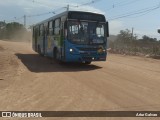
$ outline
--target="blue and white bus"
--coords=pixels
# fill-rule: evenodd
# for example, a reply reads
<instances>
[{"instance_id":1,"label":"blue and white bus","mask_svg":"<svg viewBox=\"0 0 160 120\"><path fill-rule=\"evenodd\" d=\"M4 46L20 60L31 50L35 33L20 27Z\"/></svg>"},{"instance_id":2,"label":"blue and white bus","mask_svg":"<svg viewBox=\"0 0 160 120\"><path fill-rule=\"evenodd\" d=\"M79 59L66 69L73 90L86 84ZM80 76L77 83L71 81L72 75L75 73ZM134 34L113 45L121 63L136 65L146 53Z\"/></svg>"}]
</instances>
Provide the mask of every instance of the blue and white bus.
<instances>
[{"instance_id":1,"label":"blue and white bus","mask_svg":"<svg viewBox=\"0 0 160 120\"><path fill-rule=\"evenodd\" d=\"M109 32L108 23L105 18L106 17L102 14L94 13L90 12L74 11L66 11L62 13L54 16L37 24L33 26L32 44L33 50L44 56L48 56L60 61L67 62L80 62L84 63L89 64L93 61L106 61L107 51L107 37L109 36Z\"/></svg>"}]
</instances>

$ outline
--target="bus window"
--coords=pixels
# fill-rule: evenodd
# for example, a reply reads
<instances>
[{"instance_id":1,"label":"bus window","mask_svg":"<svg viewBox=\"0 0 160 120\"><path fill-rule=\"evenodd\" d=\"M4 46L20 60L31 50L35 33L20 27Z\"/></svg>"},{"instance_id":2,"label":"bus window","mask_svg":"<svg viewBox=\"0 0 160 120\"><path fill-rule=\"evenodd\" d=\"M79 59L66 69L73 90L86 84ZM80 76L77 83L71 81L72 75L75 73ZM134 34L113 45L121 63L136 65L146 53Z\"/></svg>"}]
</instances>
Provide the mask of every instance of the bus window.
<instances>
[{"instance_id":1,"label":"bus window","mask_svg":"<svg viewBox=\"0 0 160 120\"><path fill-rule=\"evenodd\" d=\"M40 27L40 36L43 36L44 34L44 26L42 24Z\"/></svg>"},{"instance_id":2,"label":"bus window","mask_svg":"<svg viewBox=\"0 0 160 120\"><path fill-rule=\"evenodd\" d=\"M104 37L104 25L98 25L96 28L96 33L98 37Z\"/></svg>"},{"instance_id":3,"label":"bus window","mask_svg":"<svg viewBox=\"0 0 160 120\"><path fill-rule=\"evenodd\" d=\"M55 27L54 32L56 35L60 34L60 19L56 19L55 22Z\"/></svg>"},{"instance_id":4,"label":"bus window","mask_svg":"<svg viewBox=\"0 0 160 120\"><path fill-rule=\"evenodd\" d=\"M48 35L49 34L48 30L49 32L48 26L48 22L44 23L44 28L43 33L44 31L43 35Z\"/></svg>"},{"instance_id":5,"label":"bus window","mask_svg":"<svg viewBox=\"0 0 160 120\"><path fill-rule=\"evenodd\" d=\"M73 21L69 21L68 30L68 37L71 41L71 42L79 44L103 44L105 41L105 25L104 23L100 23L98 24L95 22L87 22Z\"/></svg>"},{"instance_id":6,"label":"bus window","mask_svg":"<svg viewBox=\"0 0 160 120\"><path fill-rule=\"evenodd\" d=\"M52 23L52 28L53 30L52 34L54 35L55 34L54 30L55 32L55 19Z\"/></svg>"},{"instance_id":7,"label":"bus window","mask_svg":"<svg viewBox=\"0 0 160 120\"><path fill-rule=\"evenodd\" d=\"M62 23L63 22L66 20L66 16L62 16L61 19Z\"/></svg>"},{"instance_id":8,"label":"bus window","mask_svg":"<svg viewBox=\"0 0 160 120\"><path fill-rule=\"evenodd\" d=\"M53 26L52 28L53 24L52 26L53 22L51 20L49 23L49 34L50 36L53 35Z\"/></svg>"},{"instance_id":9,"label":"bus window","mask_svg":"<svg viewBox=\"0 0 160 120\"><path fill-rule=\"evenodd\" d=\"M33 27L33 32L32 36L34 39L35 35L35 27Z\"/></svg>"},{"instance_id":10,"label":"bus window","mask_svg":"<svg viewBox=\"0 0 160 120\"><path fill-rule=\"evenodd\" d=\"M69 32L72 34L78 34L78 32L79 26L77 25L73 25L69 27Z\"/></svg>"},{"instance_id":11,"label":"bus window","mask_svg":"<svg viewBox=\"0 0 160 120\"><path fill-rule=\"evenodd\" d=\"M70 21L68 27L69 28L68 33L68 37L72 42L82 44L80 43L84 44L88 43L88 33L87 35L88 22L73 21Z\"/></svg>"},{"instance_id":12,"label":"bus window","mask_svg":"<svg viewBox=\"0 0 160 120\"><path fill-rule=\"evenodd\" d=\"M40 37L40 25L38 28L38 34Z\"/></svg>"}]
</instances>

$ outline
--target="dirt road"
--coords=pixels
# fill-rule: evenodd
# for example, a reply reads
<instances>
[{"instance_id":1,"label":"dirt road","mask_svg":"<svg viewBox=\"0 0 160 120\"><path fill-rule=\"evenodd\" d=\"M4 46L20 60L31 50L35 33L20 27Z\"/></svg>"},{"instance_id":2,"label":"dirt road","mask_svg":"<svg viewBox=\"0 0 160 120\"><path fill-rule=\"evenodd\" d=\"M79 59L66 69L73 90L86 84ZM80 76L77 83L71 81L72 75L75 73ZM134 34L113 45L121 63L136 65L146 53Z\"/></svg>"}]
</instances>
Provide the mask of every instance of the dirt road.
<instances>
[{"instance_id":1,"label":"dirt road","mask_svg":"<svg viewBox=\"0 0 160 120\"><path fill-rule=\"evenodd\" d=\"M77 110L75 111L95 110L99 111L104 110L111 110L115 111L124 110L160 110L160 61L155 59L135 57L126 56L109 54L106 62L95 62L90 65L74 64L70 64L60 65L54 62L52 64L49 58L42 57L32 51L31 46L32 45L28 43L12 42L0 41L0 107L0 111L9 110L9 111L14 110L32 110L53 111L57 110L59 111L63 110L72 111ZM84 118L79 118L82 119L90 119Z\"/></svg>"}]
</instances>

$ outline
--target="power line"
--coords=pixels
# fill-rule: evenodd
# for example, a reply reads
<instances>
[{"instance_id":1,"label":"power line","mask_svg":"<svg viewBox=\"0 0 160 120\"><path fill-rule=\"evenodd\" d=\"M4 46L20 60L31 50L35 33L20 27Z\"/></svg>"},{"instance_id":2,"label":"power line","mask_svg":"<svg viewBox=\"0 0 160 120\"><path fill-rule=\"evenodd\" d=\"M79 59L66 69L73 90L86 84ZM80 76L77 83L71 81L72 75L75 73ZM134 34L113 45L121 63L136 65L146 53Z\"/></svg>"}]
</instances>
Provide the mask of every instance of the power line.
<instances>
[{"instance_id":1,"label":"power line","mask_svg":"<svg viewBox=\"0 0 160 120\"><path fill-rule=\"evenodd\" d=\"M5 22L9 22L7 23L14 22L20 20L24 18L24 16L22 16L18 18L17 17L13 17L15 18L11 20L5 20Z\"/></svg>"},{"instance_id":2,"label":"power line","mask_svg":"<svg viewBox=\"0 0 160 120\"><path fill-rule=\"evenodd\" d=\"M126 0L125 2L117 3L116 5L116 3L113 5L118 6L122 6L126 5L137 2L137 1L141 1L139 0L132 0L130 1Z\"/></svg>"},{"instance_id":3,"label":"power line","mask_svg":"<svg viewBox=\"0 0 160 120\"><path fill-rule=\"evenodd\" d=\"M25 15L18 18L16 17L15 16L13 20L6 21L9 22L13 22L19 20L24 19L24 26L26 26L26 18L38 17L41 16L49 14L56 14L56 12L65 8L69 9L69 6L74 7L78 7L92 4L97 2L101 0L92 0L92 1L78 5L74 6L76 5L70 5L66 3L61 3L67 5L67 7L64 7L66 6L56 9L56 10L44 13L29 15ZM42 4L49 7L48 5L40 2L35 1L37 0L32 0L33 4L34 3ZM56 3L58 3L57 1Z\"/></svg>"},{"instance_id":4,"label":"power line","mask_svg":"<svg viewBox=\"0 0 160 120\"><path fill-rule=\"evenodd\" d=\"M136 11L124 14L118 16L110 19L108 20L113 20L127 17L139 14L142 14L148 12L148 13L155 10L160 8L160 3L159 5L152 7L143 9Z\"/></svg>"},{"instance_id":5,"label":"power line","mask_svg":"<svg viewBox=\"0 0 160 120\"><path fill-rule=\"evenodd\" d=\"M118 4L116 5L124 3L129 0L124 0L116 3L115 4L115 5Z\"/></svg>"},{"instance_id":6,"label":"power line","mask_svg":"<svg viewBox=\"0 0 160 120\"><path fill-rule=\"evenodd\" d=\"M63 7L56 9L56 10L44 13L31 15L27 15L26 17L34 17L41 16L49 14L53 13L51 14L56 14L56 12L60 10L65 8L69 9L69 5L70 6L68 3L67 6L68 7ZM71 5L72 7L80 7L80 6L92 4L101 0L93 0L90 2L85 3L75 6ZM43 4L39 2L38 2L36 3ZM32 1L35 2L35 0Z\"/></svg>"},{"instance_id":7,"label":"power line","mask_svg":"<svg viewBox=\"0 0 160 120\"><path fill-rule=\"evenodd\" d=\"M32 0L33 3L37 3L48 7L54 7L45 3L39 2L35 0ZM54 5L56 4L60 4L66 6L70 3L61 3L63 2L59 3L61 2L56 2L54 1L55 4L53 5L59 7L61 5ZM70 4L70 6L76 7L78 6L74 5Z\"/></svg>"},{"instance_id":8,"label":"power line","mask_svg":"<svg viewBox=\"0 0 160 120\"><path fill-rule=\"evenodd\" d=\"M86 5L92 4L101 0L91 0L93 1L89 2L78 5L74 6L76 5L71 5L66 3L62 3L67 5L67 7L64 7L66 6L56 9L56 10L44 13L32 15L27 15L27 17L35 17L44 15L51 14L51 13L56 14L56 12L60 10L65 8L69 9L69 7L78 7ZM32 2L40 4L43 4L44 5L43 3L35 1L35 0L32 1ZM45 4L47 7L48 5ZM58 2L57 1L57 3L58 3Z\"/></svg>"},{"instance_id":9,"label":"power line","mask_svg":"<svg viewBox=\"0 0 160 120\"><path fill-rule=\"evenodd\" d=\"M129 0L124 0L124 1L116 3L113 3L111 7L107 9L107 11L112 10L112 9L124 6L135 3L141 1L139 0L135 0L127 1Z\"/></svg>"},{"instance_id":10,"label":"power line","mask_svg":"<svg viewBox=\"0 0 160 120\"><path fill-rule=\"evenodd\" d=\"M63 4L67 6L68 5L71 7L78 7L92 4L97 2L101 0L92 0L92 1L80 4L81 5L75 5L67 3L63 3L55 2L56 3ZM50 5L42 3L43 2L37 2L36 0L32 0L33 3L37 3L43 5L50 7L52 7Z\"/></svg>"},{"instance_id":11,"label":"power line","mask_svg":"<svg viewBox=\"0 0 160 120\"><path fill-rule=\"evenodd\" d=\"M49 14L55 14L55 12L53 10L52 12L48 12L39 14L29 15L27 15L28 18L41 16Z\"/></svg>"},{"instance_id":12,"label":"power line","mask_svg":"<svg viewBox=\"0 0 160 120\"><path fill-rule=\"evenodd\" d=\"M101 0L92 0L92 1L78 5L77 7L88 5L95 3Z\"/></svg>"},{"instance_id":13,"label":"power line","mask_svg":"<svg viewBox=\"0 0 160 120\"><path fill-rule=\"evenodd\" d=\"M8 22L14 22L18 20L24 19L24 27L26 24L26 18L38 17L41 16L49 14L57 14L55 13L61 9L66 8L64 7L57 9L56 10L44 13L37 14L29 15L25 15L18 18L16 17L14 17L14 19L6 21L6 22L10 23Z\"/></svg>"},{"instance_id":14,"label":"power line","mask_svg":"<svg viewBox=\"0 0 160 120\"><path fill-rule=\"evenodd\" d=\"M143 16L153 11L146 11L146 12L139 14L141 15L137 14L139 15L133 17L129 16L128 18L135 18Z\"/></svg>"}]
</instances>

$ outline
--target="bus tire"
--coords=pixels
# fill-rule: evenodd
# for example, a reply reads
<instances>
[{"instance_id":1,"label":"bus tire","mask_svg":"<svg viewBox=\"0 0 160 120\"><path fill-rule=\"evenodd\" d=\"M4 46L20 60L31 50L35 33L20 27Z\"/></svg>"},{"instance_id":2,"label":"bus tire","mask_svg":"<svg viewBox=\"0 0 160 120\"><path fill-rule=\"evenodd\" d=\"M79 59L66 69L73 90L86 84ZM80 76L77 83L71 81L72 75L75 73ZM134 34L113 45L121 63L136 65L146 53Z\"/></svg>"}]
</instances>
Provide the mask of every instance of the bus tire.
<instances>
[{"instance_id":1,"label":"bus tire","mask_svg":"<svg viewBox=\"0 0 160 120\"><path fill-rule=\"evenodd\" d=\"M58 59L58 53L59 55L57 48L54 48L53 54L54 53L53 57L54 61L55 61L60 64L61 64L65 63L63 62L62 61Z\"/></svg>"},{"instance_id":2,"label":"bus tire","mask_svg":"<svg viewBox=\"0 0 160 120\"><path fill-rule=\"evenodd\" d=\"M56 60L57 60L57 50L58 49L54 48L53 53L53 59Z\"/></svg>"},{"instance_id":3,"label":"bus tire","mask_svg":"<svg viewBox=\"0 0 160 120\"><path fill-rule=\"evenodd\" d=\"M43 55L41 51L40 45L38 45L38 52L40 56L44 56Z\"/></svg>"}]
</instances>

